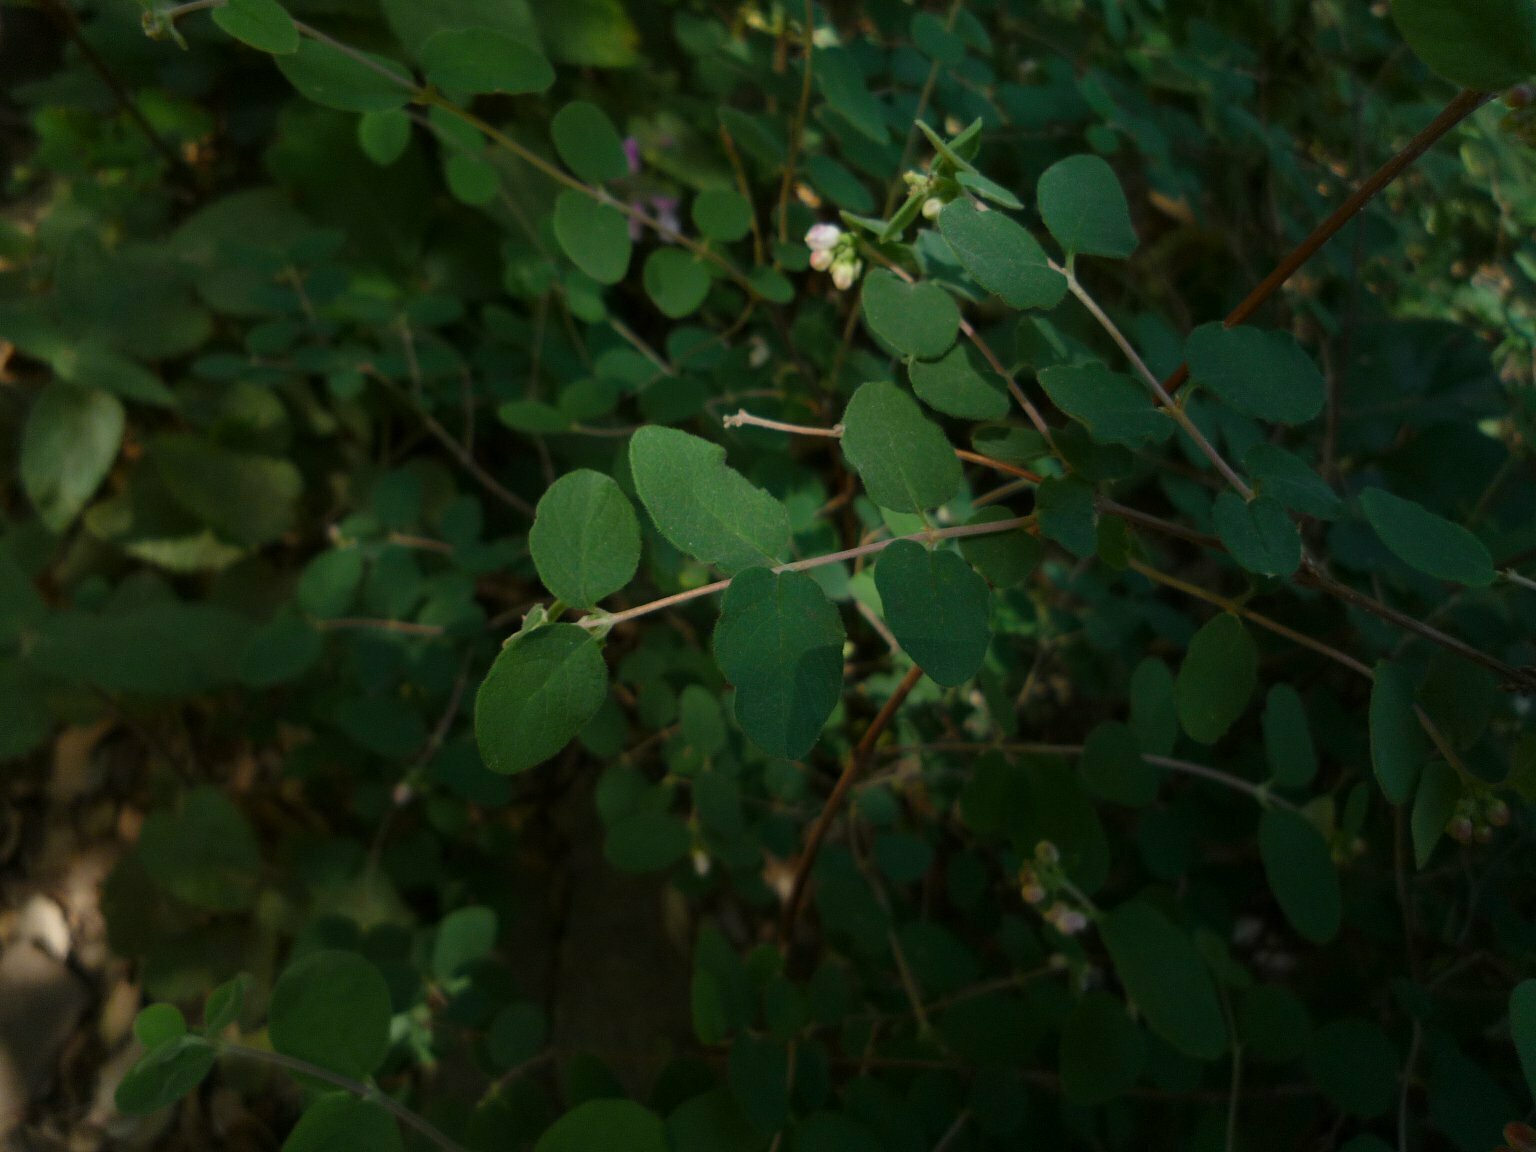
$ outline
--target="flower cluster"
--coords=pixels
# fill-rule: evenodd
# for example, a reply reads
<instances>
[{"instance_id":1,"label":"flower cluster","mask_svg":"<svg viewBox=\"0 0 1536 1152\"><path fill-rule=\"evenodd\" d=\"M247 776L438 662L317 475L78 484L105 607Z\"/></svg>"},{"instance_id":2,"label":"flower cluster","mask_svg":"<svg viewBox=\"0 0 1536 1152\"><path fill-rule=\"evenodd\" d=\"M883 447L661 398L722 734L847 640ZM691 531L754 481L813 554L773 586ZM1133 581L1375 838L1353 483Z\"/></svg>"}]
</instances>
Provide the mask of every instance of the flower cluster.
<instances>
[{"instance_id":1,"label":"flower cluster","mask_svg":"<svg viewBox=\"0 0 1536 1152\"><path fill-rule=\"evenodd\" d=\"M1055 894L1064 889L1070 894L1072 889L1060 867L1060 852L1051 841L1042 841L1037 844L1033 862L1021 865L1018 875L1021 896L1024 902L1041 909L1042 918L1064 936L1072 936L1085 931L1090 922L1084 911Z\"/></svg>"},{"instance_id":2,"label":"flower cluster","mask_svg":"<svg viewBox=\"0 0 1536 1152\"><path fill-rule=\"evenodd\" d=\"M834 285L840 290L846 291L857 281L863 270L863 261L858 257L856 240L834 224L822 223L814 226L806 233L805 242L811 250L810 265L817 271L830 271Z\"/></svg>"},{"instance_id":3,"label":"flower cluster","mask_svg":"<svg viewBox=\"0 0 1536 1152\"><path fill-rule=\"evenodd\" d=\"M1446 827L1447 834L1459 843L1466 844L1475 841L1480 844L1487 843L1492 839L1494 829L1505 826L1510 822L1511 814L1507 802L1488 792L1475 792L1463 796L1457 803L1452 816Z\"/></svg>"}]
</instances>

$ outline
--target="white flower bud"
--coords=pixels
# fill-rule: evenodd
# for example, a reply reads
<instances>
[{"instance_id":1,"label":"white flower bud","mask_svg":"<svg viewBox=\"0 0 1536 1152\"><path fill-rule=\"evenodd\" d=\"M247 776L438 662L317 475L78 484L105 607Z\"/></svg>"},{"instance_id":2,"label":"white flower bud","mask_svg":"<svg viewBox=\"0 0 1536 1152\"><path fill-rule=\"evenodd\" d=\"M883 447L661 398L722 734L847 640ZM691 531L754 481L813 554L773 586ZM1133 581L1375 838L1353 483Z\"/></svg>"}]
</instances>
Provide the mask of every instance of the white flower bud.
<instances>
[{"instance_id":1,"label":"white flower bud","mask_svg":"<svg viewBox=\"0 0 1536 1152\"><path fill-rule=\"evenodd\" d=\"M837 245L842 236L842 231L838 226L828 223L821 223L810 228L805 237L805 243L814 252L829 251Z\"/></svg>"},{"instance_id":2,"label":"white flower bud","mask_svg":"<svg viewBox=\"0 0 1536 1152\"><path fill-rule=\"evenodd\" d=\"M833 282L836 288L843 291L848 290L857 281L863 270L862 261L854 260L850 261L841 261L834 265L831 273Z\"/></svg>"},{"instance_id":3,"label":"white flower bud","mask_svg":"<svg viewBox=\"0 0 1536 1152\"><path fill-rule=\"evenodd\" d=\"M940 199L936 197L931 197L924 202L921 210L923 217L930 220L934 219L939 216L945 206L944 202Z\"/></svg>"},{"instance_id":4,"label":"white flower bud","mask_svg":"<svg viewBox=\"0 0 1536 1152\"><path fill-rule=\"evenodd\" d=\"M809 262L811 267L818 272L825 272L831 267L835 255L833 251L826 249L820 249L812 252Z\"/></svg>"}]
</instances>

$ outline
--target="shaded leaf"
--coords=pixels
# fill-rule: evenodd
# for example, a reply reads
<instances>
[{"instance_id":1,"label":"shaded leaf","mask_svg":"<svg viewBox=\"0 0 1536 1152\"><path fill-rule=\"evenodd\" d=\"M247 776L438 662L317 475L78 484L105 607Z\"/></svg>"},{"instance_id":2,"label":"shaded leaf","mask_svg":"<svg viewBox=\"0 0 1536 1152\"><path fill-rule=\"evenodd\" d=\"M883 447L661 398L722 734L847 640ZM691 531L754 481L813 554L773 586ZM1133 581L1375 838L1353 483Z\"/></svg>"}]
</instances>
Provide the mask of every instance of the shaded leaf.
<instances>
[{"instance_id":1,"label":"shaded leaf","mask_svg":"<svg viewBox=\"0 0 1536 1152\"><path fill-rule=\"evenodd\" d=\"M948 204L939 217L940 229L963 267L981 286L1015 308L1053 309L1067 293L1066 277L1050 267L1046 253L1030 233L1002 212L979 210L964 197Z\"/></svg>"},{"instance_id":2,"label":"shaded leaf","mask_svg":"<svg viewBox=\"0 0 1536 1152\"><path fill-rule=\"evenodd\" d=\"M613 478L585 468L558 478L541 497L529 536L529 547L541 581L556 598L573 607L588 610L633 579L639 560L641 547L639 523L628 499Z\"/></svg>"},{"instance_id":3,"label":"shaded leaf","mask_svg":"<svg viewBox=\"0 0 1536 1152\"><path fill-rule=\"evenodd\" d=\"M1112 168L1100 157L1084 153L1055 163L1040 176L1037 194L1040 212L1049 231L1069 256L1080 254L1125 259L1135 251L1139 243L1119 181Z\"/></svg>"},{"instance_id":4,"label":"shaded leaf","mask_svg":"<svg viewBox=\"0 0 1536 1152\"><path fill-rule=\"evenodd\" d=\"M1366 518L1384 544L1404 563L1429 576L1474 587L1486 587L1494 581L1496 574L1488 548L1469 530L1383 489L1373 488L1361 493L1361 502Z\"/></svg>"},{"instance_id":5,"label":"shaded leaf","mask_svg":"<svg viewBox=\"0 0 1536 1152\"><path fill-rule=\"evenodd\" d=\"M858 473L871 499L880 506L903 512L921 512L947 503L958 491L962 475L960 464L942 430L924 415L915 401L896 385L888 382L869 382L858 388L844 413L841 443L845 456Z\"/></svg>"},{"instance_id":6,"label":"shaded leaf","mask_svg":"<svg viewBox=\"0 0 1536 1152\"><path fill-rule=\"evenodd\" d=\"M903 649L938 684L954 687L970 679L981 666L991 639L990 619L991 593L985 581L958 555L948 550L931 550L914 541L897 541L880 553L875 569L875 579L886 621Z\"/></svg>"},{"instance_id":7,"label":"shaded leaf","mask_svg":"<svg viewBox=\"0 0 1536 1152\"><path fill-rule=\"evenodd\" d=\"M599 642L585 629L573 624L554 624L515 636L502 650L477 693L474 717L476 740L486 766L496 773L522 772L554 756L581 731L606 699L607 673Z\"/></svg>"}]
</instances>

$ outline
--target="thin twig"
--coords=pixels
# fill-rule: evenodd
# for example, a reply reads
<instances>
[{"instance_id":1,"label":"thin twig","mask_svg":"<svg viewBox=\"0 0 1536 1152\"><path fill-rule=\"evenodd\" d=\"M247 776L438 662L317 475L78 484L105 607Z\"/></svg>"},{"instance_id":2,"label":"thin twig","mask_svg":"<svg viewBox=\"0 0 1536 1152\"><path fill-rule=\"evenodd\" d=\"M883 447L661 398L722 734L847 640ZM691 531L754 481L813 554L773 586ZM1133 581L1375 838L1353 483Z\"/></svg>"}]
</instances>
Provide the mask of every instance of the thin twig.
<instances>
[{"instance_id":1,"label":"thin twig","mask_svg":"<svg viewBox=\"0 0 1536 1152\"><path fill-rule=\"evenodd\" d=\"M791 123L785 161L778 198L778 231L780 243L788 244L788 207L812 96L815 42L814 0L805 0L802 31L803 68L801 89L795 114Z\"/></svg>"},{"instance_id":2,"label":"thin twig","mask_svg":"<svg viewBox=\"0 0 1536 1152\"><path fill-rule=\"evenodd\" d=\"M1290 253L1225 319L1224 324L1229 328L1240 324L1249 318L1355 216L1420 157L1463 120L1492 99L1494 94L1464 90L1455 97L1438 116L1403 149L1359 187L1345 202ZM1169 393L1175 392L1189 379L1189 368L1186 362L1162 383Z\"/></svg>"},{"instance_id":3,"label":"thin twig","mask_svg":"<svg viewBox=\"0 0 1536 1152\"><path fill-rule=\"evenodd\" d=\"M751 426L798 435L833 438L840 438L843 434L843 426L839 424L828 428L778 421L754 415L743 409L722 419L723 427L730 428Z\"/></svg>"},{"instance_id":4,"label":"thin twig","mask_svg":"<svg viewBox=\"0 0 1536 1152\"><path fill-rule=\"evenodd\" d=\"M913 533L867 544L833 553L772 567L774 573L807 571L826 565L877 553L902 540L926 543L939 540L998 533L1025 527L1034 522L1032 517L1020 517L994 522L954 526L949 528ZM731 583L730 579L724 579L704 586L668 596L620 612L586 617L577 622L582 626L594 629L607 627L648 615L722 591Z\"/></svg>"},{"instance_id":5,"label":"thin twig","mask_svg":"<svg viewBox=\"0 0 1536 1152\"><path fill-rule=\"evenodd\" d=\"M305 1061L273 1051L237 1044L220 1042L215 1045L221 1054L240 1057L280 1067L297 1075L327 1083L363 1100L378 1104L403 1124L413 1129L445 1152L468 1152L465 1148L428 1121L376 1087L333 1072Z\"/></svg>"},{"instance_id":6,"label":"thin twig","mask_svg":"<svg viewBox=\"0 0 1536 1152\"><path fill-rule=\"evenodd\" d=\"M406 635L426 637L437 637L443 635L445 630L442 626L392 619L352 617L335 617L315 620L314 626L321 631L352 630L372 630L393 632Z\"/></svg>"},{"instance_id":7,"label":"thin twig","mask_svg":"<svg viewBox=\"0 0 1536 1152\"><path fill-rule=\"evenodd\" d=\"M792 943L794 931L804 899L807 882L825 836L838 811L872 754L879 739L922 676L922 670L914 664L882 707L849 757L847 765L817 819L810 829L804 850L797 864L780 925L780 943L785 949Z\"/></svg>"},{"instance_id":8,"label":"thin twig","mask_svg":"<svg viewBox=\"0 0 1536 1152\"><path fill-rule=\"evenodd\" d=\"M1184 410L1171 396L1118 327L1076 277L1072 270L1052 263L1051 267L1065 277L1069 291L1085 307L1130 363L1166 412L1190 438L1228 483L1247 501L1253 498L1253 491L1224 458Z\"/></svg>"}]
</instances>

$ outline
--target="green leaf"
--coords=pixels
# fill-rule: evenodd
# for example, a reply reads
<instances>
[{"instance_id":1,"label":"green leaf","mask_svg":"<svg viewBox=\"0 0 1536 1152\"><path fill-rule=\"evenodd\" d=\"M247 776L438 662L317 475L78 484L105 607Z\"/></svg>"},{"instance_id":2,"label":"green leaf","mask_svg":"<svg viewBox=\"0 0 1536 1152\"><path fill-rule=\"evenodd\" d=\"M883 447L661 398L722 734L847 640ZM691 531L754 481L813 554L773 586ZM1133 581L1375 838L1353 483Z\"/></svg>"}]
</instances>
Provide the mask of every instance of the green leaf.
<instances>
[{"instance_id":1,"label":"green leaf","mask_svg":"<svg viewBox=\"0 0 1536 1152\"><path fill-rule=\"evenodd\" d=\"M939 217L940 229L961 264L976 282L1014 308L1053 310L1067 293L1066 277L1049 266L1049 259L1037 240L1019 224L1001 212L979 210L967 199L957 199L946 206Z\"/></svg>"},{"instance_id":2,"label":"green leaf","mask_svg":"<svg viewBox=\"0 0 1536 1152\"><path fill-rule=\"evenodd\" d=\"M1258 496L1249 501L1230 489L1221 492L1216 499L1212 513L1219 537L1237 562L1248 571L1271 576L1289 576L1300 566L1302 547L1299 530L1280 503L1266 496Z\"/></svg>"},{"instance_id":3,"label":"green leaf","mask_svg":"<svg viewBox=\"0 0 1536 1152\"><path fill-rule=\"evenodd\" d=\"M345 615L352 608L365 571L365 556L358 548L342 548L318 553L305 567L299 579L296 596L299 608L313 616L327 618Z\"/></svg>"},{"instance_id":4,"label":"green leaf","mask_svg":"<svg viewBox=\"0 0 1536 1152\"><path fill-rule=\"evenodd\" d=\"M621 0L531 0L549 56L555 62L583 68L628 68L639 62L640 35Z\"/></svg>"},{"instance_id":5,"label":"green leaf","mask_svg":"<svg viewBox=\"0 0 1536 1152\"><path fill-rule=\"evenodd\" d=\"M1532 1096L1536 1098L1536 979L1527 979L1516 986L1511 995L1509 1013L1512 1036L1525 1082Z\"/></svg>"},{"instance_id":6,"label":"green leaf","mask_svg":"<svg viewBox=\"0 0 1536 1152\"><path fill-rule=\"evenodd\" d=\"M1062 1091L1068 1102L1080 1106L1100 1105L1124 1095L1136 1084L1146 1060L1146 1047L1143 1035L1118 999L1102 991L1089 991L1078 1002L1062 1028L1059 1051L1059 1063Z\"/></svg>"},{"instance_id":7,"label":"green leaf","mask_svg":"<svg viewBox=\"0 0 1536 1152\"><path fill-rule=\"evenodd\" d=\"M1041 175L1037 191L1039 208L1047 228L1068 256L1092 255L1123 259L1133 254L1139 243L1119 181L1110 165L1098 156L1085 154L1071 157L1058 162Z\"/></svg>"},{"instance_id":8,"label":"green leaf","mask_svg":"<svg viewBox=\"0 0 1536 1152\"><path fill-rule=\"evenodd\" d=\"M106 392L55 382L48 385L33 403L27 417L20 450L19 469L23 487L46 527L57 533L67 528L104 480L117 457L125 425L125 413L121 401Z\"/></svg>"},{"instance_id":9,"label":"green leaf","mask_svg":"<svg viewBox=\"0 0 1536 1152\"><path fill-rule=\"evenodd\" d=\"M492 909L482 906L469 906L452 911L438 926L432 953L432 972L437 981L444 983L454 978L468 965L484 958L492 952L496 943L498 926L496 913Z\"/></svg>"},{"instance_id":10,"label":"green leaf","mask_svg":"<svg viewBox=\"0 0 1536 1152\"><path fill-rule=\"evenodd\" d=\"M133 1034L146 1049L151 1050L185 1035L187 1031L186 1022L179 1008L167 1003L158 1003L146 1006L137 1015L133 1023Z\"/></svg>"},{"instance_id":11,"label":"green leaf","mask_svg":"<svg viewBox=\"0 0 1536 1152\"><path fill-rule=\"evenodd\" d=\"M544 1013L533 1003L514 1003L500 1009L492 1019L486 1038L487 1052L496 1068L502 1070L513 1068L538 1055L544 1047L548 1031Z\"/></svg>"},{"instance_id":12,"label":"green leaf","mask_svg":"<svg viewBox=\"0 0 1536 1152\"><path fill-rule=\"evenodd\" d=\"M1268 331L1246 326L1228 328L1219 321L1196 328L1189 337L1186 351L1193 383L1205 387L1237 411L1255 418L1292 425L1312 420L1324 407L1326 389L1323 375L1290 333Z\"/></svg>"},{"instance_id":13,"label":"green leaf","mask_svg":"<svg viewBox=\"0 0 1536 1152\"><path fill-rule=\"evenodd\" d=\"M877 505L897 511L918 513L947 503L959 489L963 470L941 428L923 414L917 403L902 389L890 382L872 382L861 385L850 401L843 417L842 451L859 475L869 496Z\"/></svg>"},{"instance_id":14,"label":"green leaf","mask_svg":"<svg viewBox=\"0 0 1536 1152\"><path fill-rule=\"evenodd\" d=\"M623 279L628 269L632 248L627 219L616 209L574 189L566 189L557 198L554 219L555 234L562 250L580 270L600 284L615 284Z\"/></svg>"},{"instance_id":15,"label":"green leaf","mask_svg":"<svg viewBox=\"0 0 1536 1152\"><path fill-rule=\"evenodd\" d=\"M500 653L477 693L474 718L476 738L484 764L493 772L509 774L525 771L552 757L574 738L601 707L607 693L607 671L598 641L585 629L573 624L554 624L514 636Z\"/></svg>"},{"instance_id":16,"label":"green leaf","mask_svg":"<svg viewBox=\"0 0 1536 1152\"><path fill-rule=\"evenodd\" d=\"M344 1092L332 1092L319 1097L306 1109L282 1146L282 1152L401 1152L404 1146L394 1118L378 1104L354 1097Z\"/></svg>"},{"instance_id":17,"label":"green leaf","mask_svg":"<svg viewBox=\"0 0 1536 1152\"><path fill-rule=\"evenodd\" d=\"M1454 815L1456 807L1462 796L1461 780L1455 769L1442 760L1433 760L1425 765L1420 777L1410 821L1410 828L1415 851L1415 866L1420 869L1424 868Z\"/></svg>"},{"instance_id":18,"label":"green leaf","mask_svg":"<svg viewBox=\"0 0 1536 1152\"><path fill-rule=\"evenodd\" d=\"M955 552L929 549L914 541L897 541L880 553L873 573L887 624L904 650L935 682L951 688L969 680L979 670L991 640L991 594L986 582Z\"/></svg>"},{"instance_id":19,"label":"green leaf","mask_svg":"<svg viewBox=\"0 0 1536 1152\"><path fill-rule=\"evenodd\" d=\"M225 539L246 547L258 547L275 541L292 527L303 485L302 474L290 460L232 451L192 433L175 433L159 437L151 443L148 456L163 484L182 506Z\"/></svg>"},{"instance_id":20,"label":"green leaf","mask_svg":"<svg viewBox=\"0 0 1536 1152\"><path fill-rule=\"evenodd\" d=\"M580 1104L555 1122L537 1141L534 1152L669 1152L665 1126L660 1119L637 1103L623 1099L599 1099Z\"/></svg>"},{"instance_id":21,"label":"green leaf","mask_svg":"<svg viewBox=\"0 0 1536 1152\"><path fill-rule=\"evenodd\" d=\"M1007 415L1010 408L1009 397L1001 382L978 365L971 350L963 345L957 345L937 361L909 361L908 370L914 392L930 407L944 414L966 420L997 420Z\"/></svg>"},{"instance_id":22,"label":"green leaf","mask_svg":"<svg viewBox=\"0 0 1536 1152\"><path fill-rule=\"evenodd\" d=\"M1342 916L1342 898L1338 876L1327 841L1309 819L1288 809L1267 808L1261 817L1259 840L1261 858L1270 887L1287 919L1300 935L1315 944L1327 944L1338 934Z\"/></svg>"},{"instance_id":23,"label":"green leaf","mask_svg":"<svg viewBox=\"0 0 1536 1152\"><path fill-rule=\"evenodd\" d=\"M1347 1115L1365 1118L1386 1115L1397 1105L1401 1059L1391 1042L1378 1026L1360 1019L1344 1019L1331 1022L1314 1032L1308 1064L1311 1079L1328 1099Z\"/></svg>"},{"instance_id":24,"label":"green leaf","mask_svg":"<svg viewBox=\"0 0 1536 1152\"><path fill-rule=\"evenodd\" d=\"M401 108L409 102L417 85L399 65L382 57L363 52L385 75L329 45L311 40L302 40L294 53L276 57L278 68L301 95L322 106L348 112L376 112ZM398 77L399 83L389 80L390 75Z\"/></svg>"},{"instance_id":25,"label":"green leaf","mask_svg":"<svg viewBox=\"0 0 1536 1152\"><path fill-rule=\"evenodd\" d=\"M1476 587L1485 587L1493 583L1496 574L1491 555L1482 541L1465 528L1428 511L1420 505L1378 488L1363 491L1360 499L1366 518L1378 536L1393 554L1414 569L1434 578Z\"/></svg>"},{"instance_id":26,"label":"green leaf","mask_svg":"<svg viewBox=\"0 0 1536 1152\"><path fill-rule=\"evenodd\" d=\"M1144 759L1134 731L1127 724L1111 721L1097 725L1089 734L1084 744L1080 767L1084 780L1092 791L1106 800L1134 807L1143 807L1155 802L1160 782L1161 773Z\"/></svg>"},{"instance_id":27,"label":"green leaf","mask_svg":"<svg viewBox=\"0 0 1536 1152\"><path fill-rule=\"evenodd\" d=\"M1010 531L960 538L960 550L966 561L997 588L1008 588L1021 584L1034 572L1044 558L1045 546L1021 527ZM993 523L1014 518L1014 514L1006 508L992 506L978 510L966 523L973 524Z\"/></svg>"},{"instance_id":28,"label":"green leaf","mask_svg":"<svg viewBox=\"0 0 1536 1152\"><path fill-rule=\"evenodd\" d=\"M475 94L498 92L514 95L545 91L554 83L554 68L538 51L512 37L489 28L456 28L442 30L429 37L418 49L417 56L431 82L456 92Z\"/></svg>"},{"instance_id":29,"label":"green leaf","mask_svg":"<svg viewBox=\"0 0 1536 1152\"><path fill-rule=\"evenodd\" d=\"M664 247L656 250L646 259L642 280L647 294L665 316L676 320L689 315L702 305L710 290L711 278L702 261L691 253L675 247Z\"/></svg>"},{"instance_id":30,"label":"green leaf","mask_svg":"<svg viewBox=\"0 0 1536 1152\"><path fill-rule=\"evenodd\" d=\"M551 121L551 133L557 151L565 165L580 179L592 185L624 178L630 171L620 135L605 112L596 105L583 101L576 101L562 107Z\"/></svg>"},{"instance_id":31,"label":"green leaf","mask_svg":"<svg viewBox=\"0 0 1536 1152\"><path fill-rule=\"evenodd\" d=\"M934 283L921 281L909 284L887 269L879 268L866 275L862 295L863 315L872 332L904 356L930 360L943 356L956 341L961 318L958 306L948 292Z\"/></svg>"},{"instance_id":32,"label":"green leaf","mask_svg":"<svg viewBox=\"0 0 1536 1152\"><path fill-rule=\"evenodd\" d=\"M692 204L692 218L701 233L710 239L727 243L743 239L751 230L753 216L750 202L739 193L731 189L717 188L702 190Z\"/></svg>"},{"instance_id":33,"label":"green leaf","mask_svg":"<svg viewBox=\"0 0 1536 1152\"><path fill-rule=\"evenodd\" d=\"M630 582L638 566L641 548L639 524L629 500L612 477L583 468L559 478L540 498L528 543L541 581L556 598L577 609L589 609Z\"/></svg>"},{"instance_id":34,"label":"green leaf","mask_svg":"<svg viewBox=\"0 0 1536 1152\"><path fill-rule=\"evenodd\" d=\"M1097 926L1121 982L1151 1028L1177 1050L1199 1060L1216 1060L1227 1048L1226 1025L1214 983L1197 949L1185 934L1148 903L1133 901L1102 915Z\"/></svg>"},{"instance_id":35,"label":"green leaf","mask_svg":"<svg viewBox=\"0 0 1536 1152\"><path fill-rule=\"evenodd\" d=\"M1175 684L1175 697L1181 722L1192 739L1205 744L1215 744L1244 712L1257 682L1257 653L1253 640L1240 620L1234 615L1222 613L1209 620L1191 640Z\"/></svg>"},{"instance_id":36,"label":"green leaf","mask_svg":"<svg viewBox=\"0 0 1536 1152\"><path fill-rule=\"evenodd\" d=\"M1304 787L1311 783L1318 770L1318 762L1302 700L1294 688L1287 684L1276 684L1270 689L1263 718L1263 734L1268 763L1275 783L1282 787Z\"/></svg>"},{"instance_id":37,"label":"green leaf","mask_svg":"<svg viewBox=\"0 0 1536 1152\"><path fill-rule=\"evenodd\" d=\"M845 635L839 614L813 578L800 573L773 573L763 568L752 568L737 575L726 591L712 645L717 664L735 689L734 713L745 735L766 752L787 759L797 759L809 753L839 699L842 686L842 647Z\"/></svg>"},{"instance_id":38,"label":"green leaf","mask_svg":"<svg viewBox=\"0 0 1536 1152\"><path fill-rule=\"evenodd\" d=\"M382 0L382 6L389 28L404 47L414 55L432 35L446 28L470 29L475 28L492 29L532 47L540 48L540 31L534 15L525 0L435 0L430 4L423 4L418 0Z\"/></svg>"},{"instance_id":39,"label":"green leaf","mask_svg":"<svg viewBox=\"0 0 1536 1152\"><path fill-rule=\"evenodd\" d=\"M1039 383L1059 409L1085 426L1094 441L1136 448L1166 440L1175 428L1171 419L1155 406L1145 388L1131 377L1110 371L1098 364L1077 367L1061 366L1043 369L1038 374Z\"/></svg>"},{"instance_id":40,"label":"green leaf","mask_svg":"<svg viewBox=\"0 0 1536 1152\"><path fill-rule=\"evenodd\" d=\"M184 1035L151 1049L122 1079L115 1090L114 1101L118 1110L127 1115L148 1115L172 1104L196 1088L211 1070L216 1060L216 1049L199 1037Z\"/></svg>"},{"instance_id":41,"label":"green leaf","mask_svg":"<svg viewBox=\"0 0 1536 1152\"><path fill-rule=\"evenodd\" d=\"M1040 528L1043 534L1079 558L1086 559L1096 555L1098 544L1093 487L1075 476L1047 478L1037 489L1036 509Z\"/></svg>"},{"instance_id":42,"label":"green leaf","mask_svg":"<svg viewBox=\"0 0 1536 1152\"><path fill-rule=\"evenodd\" d=\"M1433 71L1460 87L1481 91L1499 92L1536 76L1536 2L1524 0L1392 0L1392 15L1409 46Z\"/></svg>"},{"instance_id":43,"label":"green leaf","mask_svg":"<svg viewBox=\"0 0 1536 1152\"><path fill-rule=\"evenodd\" d=\"M1130 687L1130 723L1142 751L1149 754L1166 756L1171 754L1178 738L1179 722L1175 699L1175 681L1166 664L1156 657L1145 657L1132 672Z\"/></svg>"},{"instance_id":44,"label":"green leaf","mask_svg":"<svg viewBox=\"0 0 1536 1152\"><path fill-rule=\"evenodd\" d=\"M311 623L298 613L284 609L252 634L240 656L239 677L242 683L257 688L268 687L297 679L317 663L323 653L323 640L320 633Z\"/></svg>"},{"instance_id":45,"label":"green leaf","mask_svg":"<svg viewBox=\"0 0 1536 1152\"><path fill-rule=\"evenodd\" d=\"M229 0L226 4L211 11L213 22L227 34L259 51L277 55L292 54L300 49L300 36L292 19L283 7L274 0Z\"/></svg>"},{"instance_id":46,"label":"green leaf","mask_svg":"<svg viewBox=\"0 0 1536 1152\"><path fill-rule=\"evenodd\" d=\"M789 515L783 504L726 464L724 447L675 429L646 425L631 438L629 458L636 491L660 533L672 544L703 562L734 572L753 565L776 564L787 554L790 541Z\"/></svg>"},{"instance_id":47,"label":"green leaf","mask_svg":"<svg viewBox=\"0 0 1536 1152\"><path fill-rule=\"evenodd\" d=\"M609 864L620 871L638 874L663 871L687 857L693 845L693 837L687 824L671 813L643 809L621 817L610 826L604 842L604 857Z\"/></svg>"},{"instance_id":48,"label":"green leaf","mask_svg":"<svg viewBox=\"0 0 1536 1152\"><path fill-rule=\"evenodd\" d=\"M193 907L213 911L231 912L249 909L255 897L261 860L254 832L243 814L220 790L211 785L201 785L186 793L176 811L156 810L145 820L137 850L138 858L153 880L178 900Z\"/></svg>"},{"instance_id":49,"label":"green leaf","mask_svg":"<svg viewBox=\"0 0 1536 1152\"><path fill-rule=\"evenodd\" d=\"M952 66L963 62L965 55L965 45L963 40L950 29L943 17L931 12L920 11L913 16L910 23L910 35L914 44L937 63Z\"/></svg>"},{"instance_id":50,"label":"green leaf","mask_svg":"<svg viewBox=\"0 0 1536 1152\"><path fill-rule=\"evenodd\" d=\"M360 117L358 124L358 143L363 152L376 164L387 167L399 159L404 153L409 144L411 135L411 119L401 108L382 111L366 113Z\"/></svg>"},{"instance_id":51,"label":"green leaf","mask_svg":"<svg viewBox=\"0 0 1536 1152\"><path fill-rule=\"evenodd\" d=\"M877 143L884 143L888 135L884 111L859 67L852 52L842 47L827 47L816 50L812 67L814 79L828 105L863 135Z\"/></svg>"},{"instance_id":52,"label":"green leaf","mask_svg":"<svg viewBox=\"0 0 1536 1152\"><path fill-rule=\"evenodd\" d=\"M1271 444L1258 444L1243 457L1243 465L1252 477L1259 493L1274 499L1292 511L1326 520L1338 519L1343 513L1343 502L1322 478L1295 455Z\"/></svg>"},{"instance_id":53,"label":"green leaf","mask_svg":"<svg viewBox=\"0 0 1536 1152\"><path fill-rule=\"evenodd\" d=\"M203 1032L210 1037L216 1037L239 1021L244 1011L247 997L253 983L252 977L244 972L217 987L208 994L204 1007Z\"/></svg>"},{"instance_id":54,"label":"green leaf","mask_svg":"<svg viewBox=\"0 0 1536 1152\"><path fill-rule=\"evenodd\" d=\"M388 1050L392 1009L389 990L382 975L371 963L352 952L324 950L310 953L287 967L274 985L268 1011L268 1034L273 1048L280 1053L356 1079L366 1079L381 1065Z\"/></svg>"},{"instance_id":55,"label":"green leaf","mask_svg":"<svg viewBox=\"0 0 1536 1152\"><path fill-rule=\"evenodd\" d=\"M1383 793L1391 804L1403 804L1411 797L1429 746L1415 709L1415 688L1412 676L1405 666L1382 661L1376 667L1369 708L1369 727L1372 764Z\"/></svg>"}]
</instances>

